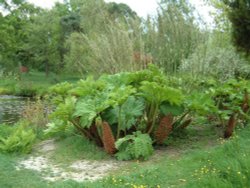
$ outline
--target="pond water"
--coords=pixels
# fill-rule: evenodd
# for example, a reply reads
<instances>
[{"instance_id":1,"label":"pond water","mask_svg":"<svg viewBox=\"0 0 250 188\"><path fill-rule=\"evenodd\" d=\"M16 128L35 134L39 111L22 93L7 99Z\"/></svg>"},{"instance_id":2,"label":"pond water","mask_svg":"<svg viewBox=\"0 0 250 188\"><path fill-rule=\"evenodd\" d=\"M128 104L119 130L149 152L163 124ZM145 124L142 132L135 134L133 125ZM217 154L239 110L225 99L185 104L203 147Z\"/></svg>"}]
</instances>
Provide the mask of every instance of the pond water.
<instances>
[{"instance_id":1,"label":"pond water","mask_svg":"<svg viewBox=\"0 0 250 188\"><path fill-rule=\"evenodd\" d=\"M11 124L17 122L22 115L24 109L29 100L28 98L14 96L4 95L0 95L0 124L3 123Z\"/></svg>"}]
</instances>

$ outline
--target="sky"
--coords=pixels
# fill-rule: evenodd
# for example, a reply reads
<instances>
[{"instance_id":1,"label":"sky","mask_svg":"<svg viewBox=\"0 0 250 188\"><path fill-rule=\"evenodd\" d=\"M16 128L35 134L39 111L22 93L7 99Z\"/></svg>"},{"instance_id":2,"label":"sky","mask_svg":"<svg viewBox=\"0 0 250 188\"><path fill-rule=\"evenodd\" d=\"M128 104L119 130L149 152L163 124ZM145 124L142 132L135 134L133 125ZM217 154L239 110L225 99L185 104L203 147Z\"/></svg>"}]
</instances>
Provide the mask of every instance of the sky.
<instances>
[{"instance_id":1,"label":"sky","mask_svg":"<svg viewBox=\"0 0 250 188\"><path fill-rule=\"evenodd\" d=\"M148 14L152 15L156 14L157 6L158 6L157 2L160 0L104 0L107 2L111 2L124 3L130 6L132 10L136 11L139 16L146 18L146 17ZM212 19L208 12L212 10L212 9L213 8L206 6L202 0L190 0L191 4L193 4L196 8L201 16L203 17L206 22L211 23L212 23ZM63 2L63 0L29 0L27 1L36 4L34 5L40 6L44 8L51 8L54 4L55 2L60 1L58 2Z\"/></svg>"}]
</instances>

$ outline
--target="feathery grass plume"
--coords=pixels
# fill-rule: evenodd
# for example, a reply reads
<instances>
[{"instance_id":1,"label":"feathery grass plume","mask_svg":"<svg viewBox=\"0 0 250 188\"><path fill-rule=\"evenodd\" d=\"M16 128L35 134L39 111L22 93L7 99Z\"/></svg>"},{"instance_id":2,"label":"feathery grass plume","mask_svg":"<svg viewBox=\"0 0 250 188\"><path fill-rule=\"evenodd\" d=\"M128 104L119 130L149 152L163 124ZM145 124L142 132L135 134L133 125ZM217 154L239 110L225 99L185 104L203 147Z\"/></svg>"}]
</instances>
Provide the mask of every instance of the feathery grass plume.
<instances>
[{"instance_id":1,"label":"feathery grass plume","mask_svg":"<svg viewBox=\"0 0 250 188\"><path fill-rule=\"evenodd\" d=\"M228 122L227 127L224 134L224 138L230 138L232 136L234 128L235 128L237 119L236 120L236 115L233 113L230 117Z\"/></svg>"},{"instance_id":2,"label":"feathery grass plume","mask_svg":"<svg viewBox=\"0 0 250 188\"><path fill-rule=\"evenodd\" d=\"M116 152L115 143L115 139L113 135L112 131L109 124L107 122L103 122L102 124L103 134L103 143L105 151L109 154L114 154Z\"/></svg>"},{"instance_id":3,"label":"feathery grass plume","mask_svg":"<svg viewBox=\"0 0 250 188\"><path fill-rule=\"evenodd\" d=\"M157 129L155 133L156 143L159 144L163 144L164 141L168 136L172 130L173 128L172 124L173 122L173 116L170 114L169 114L165 116L161 119L160 124Z\"/></svg>"},{"instance_id":4,"label":"feathery grass plume","mask_svg":"<svg viewBox=\"0 0 250 188\"><path fill-rule=\"evenodd\" d=\"M27 105L24 108L22 114L22 118L26 120L31 124L38 127L44 128L45 126L49 121L48 116L51 111L52 111L51 107L45 104L45 102L41 101L42 100L38 98L36 101L28 101Z\"/></svg>"}]
</instances>

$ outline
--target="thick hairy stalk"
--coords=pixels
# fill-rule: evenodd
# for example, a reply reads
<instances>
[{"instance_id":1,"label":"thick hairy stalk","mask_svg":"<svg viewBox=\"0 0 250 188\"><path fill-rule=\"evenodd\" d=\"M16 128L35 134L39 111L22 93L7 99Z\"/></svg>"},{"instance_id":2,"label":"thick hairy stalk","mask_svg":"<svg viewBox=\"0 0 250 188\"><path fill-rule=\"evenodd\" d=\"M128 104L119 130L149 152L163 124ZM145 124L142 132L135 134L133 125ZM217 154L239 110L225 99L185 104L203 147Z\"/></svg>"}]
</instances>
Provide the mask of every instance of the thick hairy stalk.
<instances>
[{"instance_id":1,"label":"thick hairy stalk","mask_svg":"<svg viewBox=\"0 0 250 188\"><path fill-rule=\"evenodd\" d=\"M224 134L224 138L230 138L232 136L234 129L236 125L237 120L236 119L236 115L233 113L230 117L228 122L227 127Z\"/></svg>"},{"instance_id":2,"label":"thick hairy stalk","mask_svg":"<svg viewBox=\"0 0 250 188\"><path fill-rule=\"evenodd\" d=\"M171 132L173 128L172 123L173 125L173 116L170 114L166 116L161 119L160 124L155 132L156 143L159 144L163 144L164 141L168 136Z\"/></svg>"},{"instance_id":3,"label":"thick hairy stalk","mask_svg":"<svg viewBox=\"0 0 250 188\"><path fill-rule=\"evenodd\" d=\"M87 130L81 127L77 122L72 120L71 122L73 125L79 132L90 140L94 140L94 139L90 132Z\"/></svg>"},{"instance_id":4,"label":"thick hairy stalk","mask_svg":"<svg viewBox=\"0 0 250 188\"><path fill-rule=\"evenodd\" d=\"M121 107L119 107L118 123L117 132L116 139L118 140L120 136L120 133L121 129L120 131L121 127Z\"/></svg>"},{"instance_id":5,"label":"thick hairy stalk","mask_svg":"<svg viewBox=\"0 0 250 188\"><path fill-rule=\"evenodd\" d=\"M76 129L83 135L90 140L95 142L98 146L102 147L103 146L102 141L99 135L98 134L97 129L95 125L90 125L92 126L88 129L86 128L82 128L77 122L72 120L71 122Z\"/></svg>"},{"instance_id":6,"label":"thick hairy stalk","mask_svg":"<svg viewBox=\"0 0 250 188\"><path fill-rule=\"evenodd\" d=\"M247 91L245 91L244 95L244 99L242 104L241 107L242 111L245 113L247 113L249 109L249 104L248 106L249 101L249 97Z\"/></svg>"},{"instance_id":7,"label":"thick hairy stalk","mask_svg":"<svg viewBox=\"0 0 250 188\"><path fill-rule=\"evenodd\" d=\"M191 124L192 120L191 118L190 118L186 120L181 124L180 128L183 129L184 129Z\"/></svg>"},{"instance_id":8,"label":"thick hairy stalk","mask_svg":"<svg viewBox=\"0 0 250 188\"><path fill-rule=\"evenodd\" d=\"M116 152L115 143L115 139L113 135L113 133L110 126L107 122L103 122L102 124L103 134L103 138L102 138L105 151L110 154L114 154Z\"/></svg>"},{"instance_id":9,"label":"thick hairy stalk","mask_svg":"<svg viewBox=\"0 0 250 188\"><path fill-rule=\"evenodd\" d=\"M101 147L103 146L102 140L98 133L98 130L96 125L94 123L89 129L90 134L94 137L94 140L97 145Z\"/></svg>"},{"instance_id":10,"label":"thick hairy stalk","mask_svg":"<svg viewBox=\"0 0 250 188\"><path fill-rule=\"evenodd\" d=\"M153 105L151 105L149 115L148 114L149 120L147 126L147 133L150 135L154 128L156 119L157 119L158 109L159 108L157 104Z\"/></svg>"}]
</instances>

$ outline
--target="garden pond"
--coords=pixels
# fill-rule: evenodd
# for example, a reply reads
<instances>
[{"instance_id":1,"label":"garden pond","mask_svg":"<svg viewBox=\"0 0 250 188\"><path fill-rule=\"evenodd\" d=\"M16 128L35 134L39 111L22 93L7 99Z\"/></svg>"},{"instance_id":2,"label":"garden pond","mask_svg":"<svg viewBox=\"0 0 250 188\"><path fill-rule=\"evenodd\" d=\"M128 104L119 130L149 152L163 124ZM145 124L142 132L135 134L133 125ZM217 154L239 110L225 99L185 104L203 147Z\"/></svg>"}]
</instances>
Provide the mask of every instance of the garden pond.
<instances>
[{"instance_id":1,"label":"garden pond","mask_svg":"<svg viewBox=\"0 0 250 188\"><path fill-rule=\"evenodd\" d=\"M10 124L14 123L18 121L22 115L23 111L29 100L29 98L25 97L21 97L6 95L0 95L0 124L3 123Z\"/></svg>"}]
</instances>

